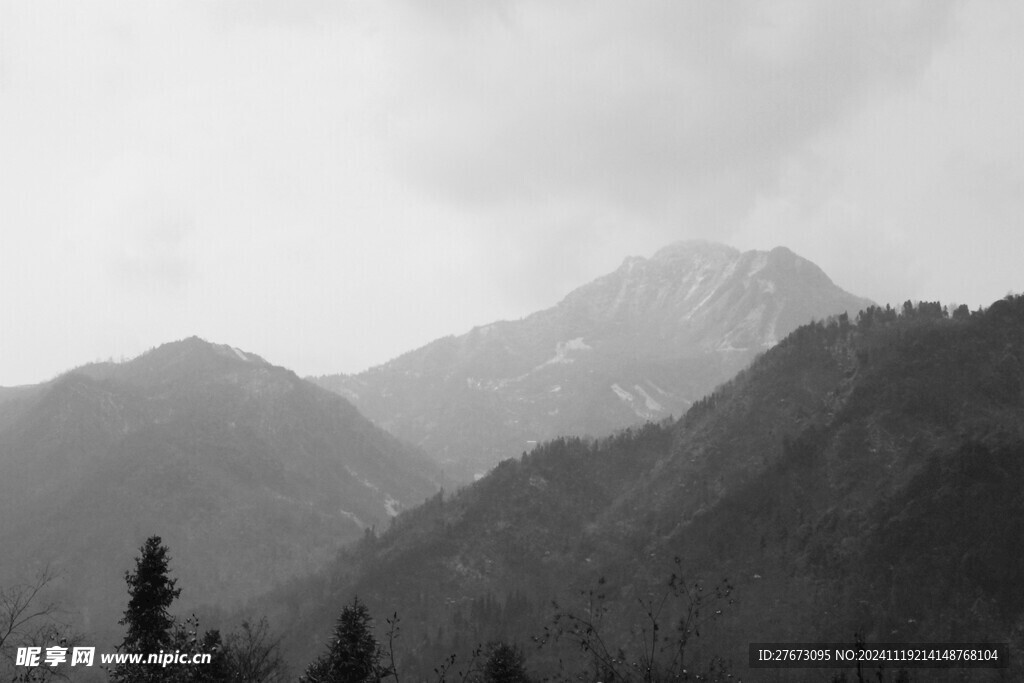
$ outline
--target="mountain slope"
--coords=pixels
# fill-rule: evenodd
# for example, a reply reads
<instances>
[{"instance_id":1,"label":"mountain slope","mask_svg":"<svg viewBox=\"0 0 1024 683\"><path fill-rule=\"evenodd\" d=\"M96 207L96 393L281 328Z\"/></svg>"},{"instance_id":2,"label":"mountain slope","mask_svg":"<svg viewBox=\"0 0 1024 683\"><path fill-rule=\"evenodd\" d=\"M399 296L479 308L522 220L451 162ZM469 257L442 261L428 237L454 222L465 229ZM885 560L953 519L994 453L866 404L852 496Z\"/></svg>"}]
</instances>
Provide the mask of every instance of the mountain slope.
<instances>
[{"instance_id":1,"label":"mountain slope","mask_svg":"<svg viewBox=\"0 0 1024 683\"><path fill-rule=\"evenodd\" d=\"M10 416L0 433L0 544L5 550L4 570L13 572L19 563L50 561L68 576L70 604L83 607L84 629L107 633L114 628L126 597L122 578L143 539L158 533L172 549L174 574L183 581L185 606L209 601L227 605L324 564L341 545L436 491L434 468L419 454L374 426L345 401L252 354L192 338L160 347L125 364L89 364L3 403L4 414Z\"/></svg>"},{"instance_id":2,"label":"mountain slope","mask_svg":"<svg viewBox=\"0 0 1024 683\"><path fill-rule=\"evenodd\" d=\"M597 588L609 610L603 637L635 654L644 601L664 595L670 571L708 588L726 576L736 590L712 608L688 656L699 671L714 653L728 659L745 680L775 679L745 670L749 642L850 641L859 632L870 642L1010 642L1020 649L1024 624L1019 543L1024 526L1024 296L997 302L984 313L946 315L937 304L907 305L902 313L872 307L853 324L846 319L801 327L730 382L695 405L675 424L651 425L598 441L556 439L517 461L505 462L484 479L448 499L438 498L398 518L390 531L340 556L328 576L310 580L318 600L288 628L307 644L327 629L339 606L356 593L380 616L398 611L404 626L403 658L413 675L427 674L451 651L464 656L475 643L498 637L529 644L557 612L584 610L579 592ZM585 667L564 637L528 654L536 672L557 675L559 662ZM661 624L674 625L686 612L686 599L667 602ZM825 680L821 671L787 671L786 680ZM960 680L960 672L931 670L921 680Z\"/></svg>"},{"instance_id":3,"label":"mountain slope","mask_svg":"<svg viewBox=\"0 0 1024 683\"><path fill-rule=\"evenodd\" d=\"M702 242L684 242L664 248L649 259L629 257L619 269L571 292L559 305L517 321L481 326L460 337L446 337L358 375L320 377L316 382L349 398L368 416L393 433L423 447L458 477L485 471L500 460L526 450L531 443L564 434L602 434L625 426L682 414L688 406L802 323L847 311L852 314L871 303L838 289L818 267L783 248L742 253L727 246Z\"/></svg>"}]
</instances>

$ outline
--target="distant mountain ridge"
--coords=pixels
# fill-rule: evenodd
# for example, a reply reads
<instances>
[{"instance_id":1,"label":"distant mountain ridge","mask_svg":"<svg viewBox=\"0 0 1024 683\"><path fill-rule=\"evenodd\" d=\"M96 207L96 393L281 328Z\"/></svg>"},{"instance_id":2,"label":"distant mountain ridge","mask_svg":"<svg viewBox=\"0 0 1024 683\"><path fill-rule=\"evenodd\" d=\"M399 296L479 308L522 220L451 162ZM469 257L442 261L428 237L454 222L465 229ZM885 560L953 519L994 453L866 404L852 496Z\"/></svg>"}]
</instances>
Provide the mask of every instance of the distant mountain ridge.
<instances>
[{"instance_id":1,"label":"distant mountain ridge","mask_svg":"<svg viewBox=\"0 0 1024 683\"><path fill-rule=\"evenodd\" d=\"M194 338L163 345L128 362L91 364L69 372L48 383L9 394L0 406L0 544L9 560L0 570L12 571L16 561L51 561L68 575L70 587L78 591L67 604L85 609L85 627L114 628L125 601L123 577L143 539L157 533L175 550L175 573L188 588L182 597L191 605L208 601L227 605L327 562L344 542L360 537L369 526L382 526L400 510L421 502L438 488L438 471L423 455L371 424L348 402L247 351Z\"/></svg>"},{"instance_id":2,"label":"distant mountain ridge","mask_svg":"<svg viewBox=\"0 0 1024 683\"><path fill-rule=\"evenodd\" d=\"M312 380L350 399L363 413L394 434L418 444L458 476L486 470L500 460L528 449L532 443L564 434L603 434L635 423L682 414L688 406L801 324L845 312L854 313L872 303L837 288L819 267L784 248L746 252L711 242L689 241L666 246L650 258L630 257L615 271L574 290L557 305L517 321L504 321L478 327L463 335L443 338L358 375L332 375Z\"/></svg>"}]
</instances>

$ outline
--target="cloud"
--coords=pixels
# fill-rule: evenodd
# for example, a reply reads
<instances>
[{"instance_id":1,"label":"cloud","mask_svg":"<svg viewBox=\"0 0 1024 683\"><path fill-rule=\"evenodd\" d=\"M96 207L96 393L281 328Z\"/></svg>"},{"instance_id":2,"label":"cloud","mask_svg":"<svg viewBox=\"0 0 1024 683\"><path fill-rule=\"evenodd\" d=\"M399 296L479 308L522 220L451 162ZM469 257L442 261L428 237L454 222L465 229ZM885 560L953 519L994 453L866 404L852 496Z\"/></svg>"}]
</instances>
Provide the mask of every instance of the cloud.
<instances>
[{"instance_id":1,"label":"cloud","mask_svg":"<svg viewBox=\"0 0 1024 683\"><path fill-rule=\"evenodd\" d=\"M1024 239L1016 224L1021 208L1024 9L975 3L911 2L638 3L446 0L230 2L211 3L0 3L0 231L0 308L8 313L0 336L21 380L28 381L90 358L132 352L194 333L249 349L305 373L359 369L439 336L550 306L573 287L613 269L628 255L649 255L672 240L706 236L746 249L785 245L820 264L841 286L876 299L955 298L976 304L1011 287ZM37 372L26 360L43 337L70 341Z\"/></svg>"},{"instance_id":2,"label":"cloud","mask_svg":"<svg viewBox=\"0 0 1024 683\"><path fill-rule=\"evenodd\" d=\"M108 251L105 259L107 272L117 286L133 289L145 289L151 293L164 294L184 290L194 272L195 264L191 251L194 247L190 241L195 225L195 218L174 202L158 197L148 197L127 208L105 235Z\"/></svg>"},{"instance_id":3,"label":"cloud","mask_svg":"<svg viewBox=\"0 0 1024 683\"><path fill-rule=\"evenodd\" d=\"M203 8L217 25L230 29L258 27L277 29L284 27L303 29L314 29L326 22L332 21L343 15L349 3L339 0L291 0L287 2L278 2L274 0L222 0L215 3L205 3Z\"/></svg>"},{"instance_id":4,"label":"cloud","mask_svg":"<svg viewBox=\"0 0 1024 683\"><path fill-rule=\"evenodd\" d=\"M908 3L880 5L802 3L789 5L660 3L630 5L595 3L553 6L549 3L526 3L511 19L486 15L463 32L464 18L444 35L448 49L434 49L407 65L416 71L405 80L430 84L404 122L408 177L455 203L482 206L575 201L617 206L656 225L701 221L703 230L718 231L735 223L749 208L757 193L777 183L780 162L813 135L853 115L871 98L918 76L945 32L949 3Z\"/></svg>"},{"instance_id":5,"label":"cloud","mask_svg":"<svg viewBox=\"0 0 1024 683\"><path fill-rule=\"evenodd\" d=\"M1018 124L1024 105L1024 64L1018 47L1024 14L1019 8L1005 12L967 3L953 7L941 43L911 84L894 81L884 96L866 100L856 115L808 139L800 153L789 155L777 188L761 194L735 239L745 246L797 245L803 254L821 265L840 285L881 302L900 303L907 299L943 300L985 305L1017 286L1012 254L1024 249L1024 235L1014 226L1024 198L1024 131Z\"/></svg>"}]
</instances>

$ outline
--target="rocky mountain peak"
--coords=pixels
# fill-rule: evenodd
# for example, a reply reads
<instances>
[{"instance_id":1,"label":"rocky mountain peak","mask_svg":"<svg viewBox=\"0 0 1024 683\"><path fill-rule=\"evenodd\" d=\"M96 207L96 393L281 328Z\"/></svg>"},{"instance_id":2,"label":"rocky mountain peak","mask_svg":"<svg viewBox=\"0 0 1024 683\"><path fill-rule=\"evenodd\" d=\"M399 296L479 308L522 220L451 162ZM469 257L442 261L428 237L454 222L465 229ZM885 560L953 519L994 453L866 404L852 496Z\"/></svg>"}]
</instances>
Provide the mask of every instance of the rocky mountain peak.
<instances>
[{"instance_id":1,"label":"rocky mountain peak","mask_svg":"<svg viewBox=\"0 0 1024 683\"><path fill-rule=\"evenodd\" d=\"M557 305L524 318L475 328L467 334L437 341L358 376L319 377L318 383L349 398L378 424L424 447L444 463L469 463L478 472L505 457L516 455L531 443L561 434L600 434L641 421L681 414L688 406L801 324L847 311L852 315L872 303L837 288L819 268L785 248L742 252L730 246L697 240L672 243L649 257L628 257L617 270L573 290Z\"/></svg>"}]
</instances>

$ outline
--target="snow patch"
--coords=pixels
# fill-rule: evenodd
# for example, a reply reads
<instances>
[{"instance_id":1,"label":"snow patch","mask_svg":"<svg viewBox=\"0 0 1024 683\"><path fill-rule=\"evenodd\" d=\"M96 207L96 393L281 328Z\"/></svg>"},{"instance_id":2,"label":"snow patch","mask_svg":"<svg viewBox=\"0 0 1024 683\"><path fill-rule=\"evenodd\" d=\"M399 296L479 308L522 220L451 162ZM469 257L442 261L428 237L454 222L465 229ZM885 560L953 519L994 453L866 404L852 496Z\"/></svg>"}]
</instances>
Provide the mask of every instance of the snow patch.
<instances>
[{"instance_id":1,"label":"snow patch","mask_svg":"<svg viewBox=\"0 0 1024 683\"><path fill-rule=\"evenodd\" d=\"M351 520L361 529L365 529L367 526L360 518L353 513L344 510L340 510L340 514L345 517Z\"/></svg>"},{"instance_id":2,"label":"snow patch","mask_svg":"<svg viewBox=\"0 0 1024 683\"><path fill-rule=\"evenodd\" d=\"M638 392L639 396L633 394L616 383L611 385L611 389L615 392L619 399L628 404L634 413L640 418L646 420L652 420L657 418L664 413L664 407L639 385L634 385L633 388ZM643 403L640 402L642 397Z\"/></svg>"},{"instance_id":3,"label":"snow patch","mask_svg":"<svg viewBox=\"0 0 1024 683\"><path fill-rule=\"evenodd\" d=\"M704 296L702 300L695 305L684 317L684 320L688 320L708 302L718 291L718 286L712 286L709 292Z\"/></svg>"},{"instance_id":4,"label":"snow patch","mask_svg":"<svg viewBox=\"0 0 1024 683\"><path fill-rule=\"evenodd\" d=\"M647 409L653 411L660 412L664 410L662 405L659 403L652 397L639 385L634 385L634 389L636 389L639 394L643 396Z\"/></svg>"},{"instance_id":5,"label":"snow patch","mask_svg":"<svg viewBox=\"0 0 1024 683\"><path fill-rule=\"evenodd\" d=\"M393 517L397 516L401 508L401 502L386 493L384 495L384 505L389 516ZM358 476L350 469L346 466L346 470L357 479L361 483L375 493L380 494L381 492L378 486L366 479Z\"/></svg>"},{"instance_id":6,"label":"snow patch","mask_svg":"<svg viewBox=\"0 0 1024 683\"><path fill-rule=\"evenodd\" d=\"M650 380L645 378L645 382L663 396L666 397L671 397L671 394L667 392L659 386Z\"/></svg>"},{"instance_id":7,"label":"snow patch","mask_svg":"<svg viewBox=\"0 0 1024 683\"><path fill-rule=\"evenodd\" d=\"M552 364L566 363L571 363L575 360L569 357L570 351L583 351L592 350L592 347L588 345L584 342L583 337L578 337L571 340L556 343L556 352L554 357L548 360L536 369Z\"/></svg>"},{"instance_id":8,"label":"snow patch","mask_svg":"<svg viewBox=\"0 0 1024 683\"><path fill-rule=\"evenodd\" d=\"M576 360L568 355L572 352L592 350L592 347L585 343L582 336L573 339L556 343L555 355L551 358L525 373L515 377L489 381L484 385L478 381L475 387L480 388L485 387L493 391L502 390L506 385L519 383L526 379L532 374L550 365L557 364L571 364ZM559 391L562 387L555 387L549 391ZM467 378L467 385L472 387L471 381Z\"/></svg>"},{"instance_id":9,"label":"snow patch","mask_svg":"<svg viewBox=\"0 0 1024 683\"><path fill-rule=\"evenodd\" d=\"M563 348L566 350L590 350L593 348L583 341L583 337L578 337L568 341L560 343L558 346Z\"/></svg>"},{"instance_id":10,"label":"snow patch","mask_svg":"<svg viewBox=\"0 0 1024 683\"><path fill-rule=\"evenodd\" d=\"M747 347L737 347L732 344L731 340L727 338L716 347L716 351L725 353L738 352L744 352L748 351Z\"/></svg>"},{"instance_id":11,"label":"snow patch","mask_svg":"<svg viewBox=\"0 0 1024 683\"><path fill-rule=\"evenodd\" d=\"M346 466L345 468L348 474L349 474L358 480L362 484L368 488L376 493L379 493L379 488L374 484L368 480L359 476L349 468Z\"/></svg>"},{"instance_id":12,"label":"snow patch","mask_svg":"<svg viewBox=\"0 0 1024 683\"><path fill-rule=\"evenodd\" d=\"M766 267L769 259L769 252L757 252L750 265L747 275L748 280Z\"/></svg>"},{"instance_id":13,"label":"snow patch","mask_svg":"<svg viewBox=\"0 0 1024 683\"><path fill-rule=\"evenodd\" d=\"M625 390L616 383L611 384L612 389L621 400L632 403L636 398L629 392Z\"/></svg>"},{"instance_id":14,"label":"snow patch","mask_svg":"<svg viewBox=\"0 0 1024 683\"><path fill-rule=\"evenodd\" d=\"M698 290L704 282L705 276L703 275L699 275L694 278L694 281L689 290L684 297L684 301L688 301Z\"/></svg>"}]
</instances>

